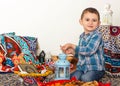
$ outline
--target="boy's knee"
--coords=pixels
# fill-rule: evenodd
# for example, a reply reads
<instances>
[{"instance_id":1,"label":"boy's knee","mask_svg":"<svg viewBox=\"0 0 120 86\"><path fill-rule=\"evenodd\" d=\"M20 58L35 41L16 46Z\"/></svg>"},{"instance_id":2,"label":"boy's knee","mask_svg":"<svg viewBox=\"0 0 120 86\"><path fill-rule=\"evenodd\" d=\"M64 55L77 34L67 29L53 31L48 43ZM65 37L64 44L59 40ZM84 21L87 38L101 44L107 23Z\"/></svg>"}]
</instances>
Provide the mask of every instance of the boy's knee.
<instances>
[{"instance_id":1,"label":"boy's knee","mask_svg":"<svg viewBox=\"0 0 120 86\"><path fill-rule=\"evenodd\" d=\"M81 81L87 82L92 81L93 81L92 78L87 77L85 76L81 76Z\"/></svg>"},{"instance_id":2,"label":"boy's knee","mask_svg":"<svg viewBox=\"0 0 120 86\"><path fill-rule=\"evenodd\" d=\"M71 78L74 77L78 80L80 80L80 78L83 73L77 70L75 72L71 74Z\"/></svg>"}]
</instances>

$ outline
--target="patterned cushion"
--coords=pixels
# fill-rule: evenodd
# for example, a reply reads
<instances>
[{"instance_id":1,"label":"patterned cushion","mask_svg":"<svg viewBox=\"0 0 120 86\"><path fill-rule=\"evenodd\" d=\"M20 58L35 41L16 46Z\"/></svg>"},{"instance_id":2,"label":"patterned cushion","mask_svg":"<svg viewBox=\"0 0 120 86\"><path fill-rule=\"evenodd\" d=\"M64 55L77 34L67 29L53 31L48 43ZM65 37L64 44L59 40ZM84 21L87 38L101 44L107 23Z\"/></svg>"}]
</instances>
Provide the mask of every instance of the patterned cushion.
<instances>
[{"instance_id":1,"label":"patterned cushion","mask_svg":"<svg viewBox=\"0 0 120 86\"><path fill-rule=\"evenodd\" d=\"M101 31L99 32L102 32L104 44L104 51L105 65L107 73L113 76L115 76L120 77L120 26L115 26L105 25L101 25L99 30Z\"/></svg>"},{"instance_id":2,"label":"patterned cushion","mask_svg":"<svg viewBox=\"0 0 120 86\"><path fill-rule=\"evenodd\" d=\"M15 35L15 32L9 32L11 33L6 33L0 34L0 46L4 48L1 49L4 49L5 52L6 48L6 47L4 35Z\"/></svg>"},{"instance_id":3,"label":"patterned cushion","mask_svg":"<svg viewBox=\"0 0 120 86\"><path fill-rule=\"evenodd\" d=\"M37 38L28 36L19 36L15 35L15 32L9 32L11 33L6 33L0 34L0 51L3 51L4 53L5 59L6 59L4 63L3 64L10 67L14 67L14 65L11 58L12 58L15 53L18 55L21 53L24 53L24 58L26 62L31 62L35 64L39 64L39 60L38 60L36 55L37 45Z\"/></svg>"},{"instance_id":4,"label":"patterned cushion","mask_svg":"<svg viewBox=\"0 0 120 86\"><path fill-rule=\"evenodd\" d=\"M25 41L26 41L29 47L30 51L33 51L36 55L37 45L37 38L36 37L24 36L19 36Z\"/></svg>"},{"instance_id":5,"label":"patterned cushion","mask_svg":"<svg viewBox=\"0 0 120 86\"><path fill-rule=\"evenodd\" d=\"M6 33L0 34L0 53L1 51L4 52L5 59L6 59L7 51L6 46L5 39L4 35L15 35L15 33L13 32L9 32L11 33ZM6 61L5 61L1 64L6 65ZM8 66L11 66L12 65L13 67L12 63ZM10 61L9 62L10 64ZM3 71L3 70L2 69L2 71Z\"/></svg>"},{"instance_id":6,"label":"patterned cushion","mask_svg":"<svg viewBox=\"0 0 120 86\"><path fill-rule=\"evenodd\" d=\"M25 40L25 38L21 36L11 35L4 35L6 45L7 55L6 56L10 58L14 55L15 52L18 56L21 52L24 53L24 58L26 62L29 62L30 61L36 64L38 64L39 63L37 59L36 60L36 55L35 54L31 49L30 51L30 46L29 42Z\"/></svg>"}]
</instances>

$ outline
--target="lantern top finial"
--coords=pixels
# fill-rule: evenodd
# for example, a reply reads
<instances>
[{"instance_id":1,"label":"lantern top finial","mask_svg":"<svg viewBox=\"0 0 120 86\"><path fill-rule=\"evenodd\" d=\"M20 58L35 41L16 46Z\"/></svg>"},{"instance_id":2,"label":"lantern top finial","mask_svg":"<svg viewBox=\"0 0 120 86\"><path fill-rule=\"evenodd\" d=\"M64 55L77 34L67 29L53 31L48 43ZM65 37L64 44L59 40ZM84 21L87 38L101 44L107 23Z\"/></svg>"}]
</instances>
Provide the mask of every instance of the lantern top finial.
<instances>
[{"instance_id":1,"label":"lantern top finial","mask_svg":"<svg viewBox=\"0 0 120 86\"><path fill-rule=\"evenodd\" d=\"M69 66L70 65L69 61L66 60L67 55L63 53L59 54L58 58L59 56L59 60L57 60L55 64L59 66Z\"/></svg>"},{"instance_id":2,"label":"lantern top finial","mask_svg":"<svg viewBox=\"0 0 120 86\"><path fill-rule=\"evenodd\" d=\"M67 55L63 53L61 54L59 54L59 59L62 60L66 60L66 57Z\"/></svg>"}]
</instances>

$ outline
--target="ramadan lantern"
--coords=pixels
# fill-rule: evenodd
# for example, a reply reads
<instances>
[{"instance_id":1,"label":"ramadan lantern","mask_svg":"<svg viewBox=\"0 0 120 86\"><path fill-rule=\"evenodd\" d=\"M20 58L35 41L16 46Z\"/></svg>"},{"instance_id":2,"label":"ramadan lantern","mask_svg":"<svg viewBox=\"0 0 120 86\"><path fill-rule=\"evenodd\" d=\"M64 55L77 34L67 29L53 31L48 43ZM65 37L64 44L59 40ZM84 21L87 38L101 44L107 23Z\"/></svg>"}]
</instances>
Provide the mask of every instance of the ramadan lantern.
<instances>
[{"instance_id":1,"label":"ramadan lantern","mask_svg":"<svg viewBox=\"0 0 120 86\"><path fill-rule=\"evenodd\" d=\"M63 53L58 55L59 58L60 59L55 62L55 80L65 80L65 79L69 80L70 78L70 64L68 60L66 60L66 56L67 58L66 54Z\"/></svg>"}]
</instances>

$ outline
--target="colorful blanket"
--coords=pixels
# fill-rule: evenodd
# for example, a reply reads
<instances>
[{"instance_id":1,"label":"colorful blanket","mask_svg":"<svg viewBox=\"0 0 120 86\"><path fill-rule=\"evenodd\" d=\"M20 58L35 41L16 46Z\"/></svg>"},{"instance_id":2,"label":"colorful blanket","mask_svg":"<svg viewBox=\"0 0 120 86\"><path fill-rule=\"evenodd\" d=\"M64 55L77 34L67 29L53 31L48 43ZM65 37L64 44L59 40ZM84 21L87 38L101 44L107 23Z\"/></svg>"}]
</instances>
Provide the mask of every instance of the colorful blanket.
<instances>
[{"instance_id":1,"label":"colorful blanket","mask_svg":"<svg viewBox=\"0 0 120 86\"><path fill-rule=\"evenodd\" d=\"M104 43L104 50L105 64L106 71L109 75L114 76L118 76L116 77L120 76L120 26L115 26L105 25L101 25L99 29L100 32L102 32Z\"/></svg>"}]
</instances>

